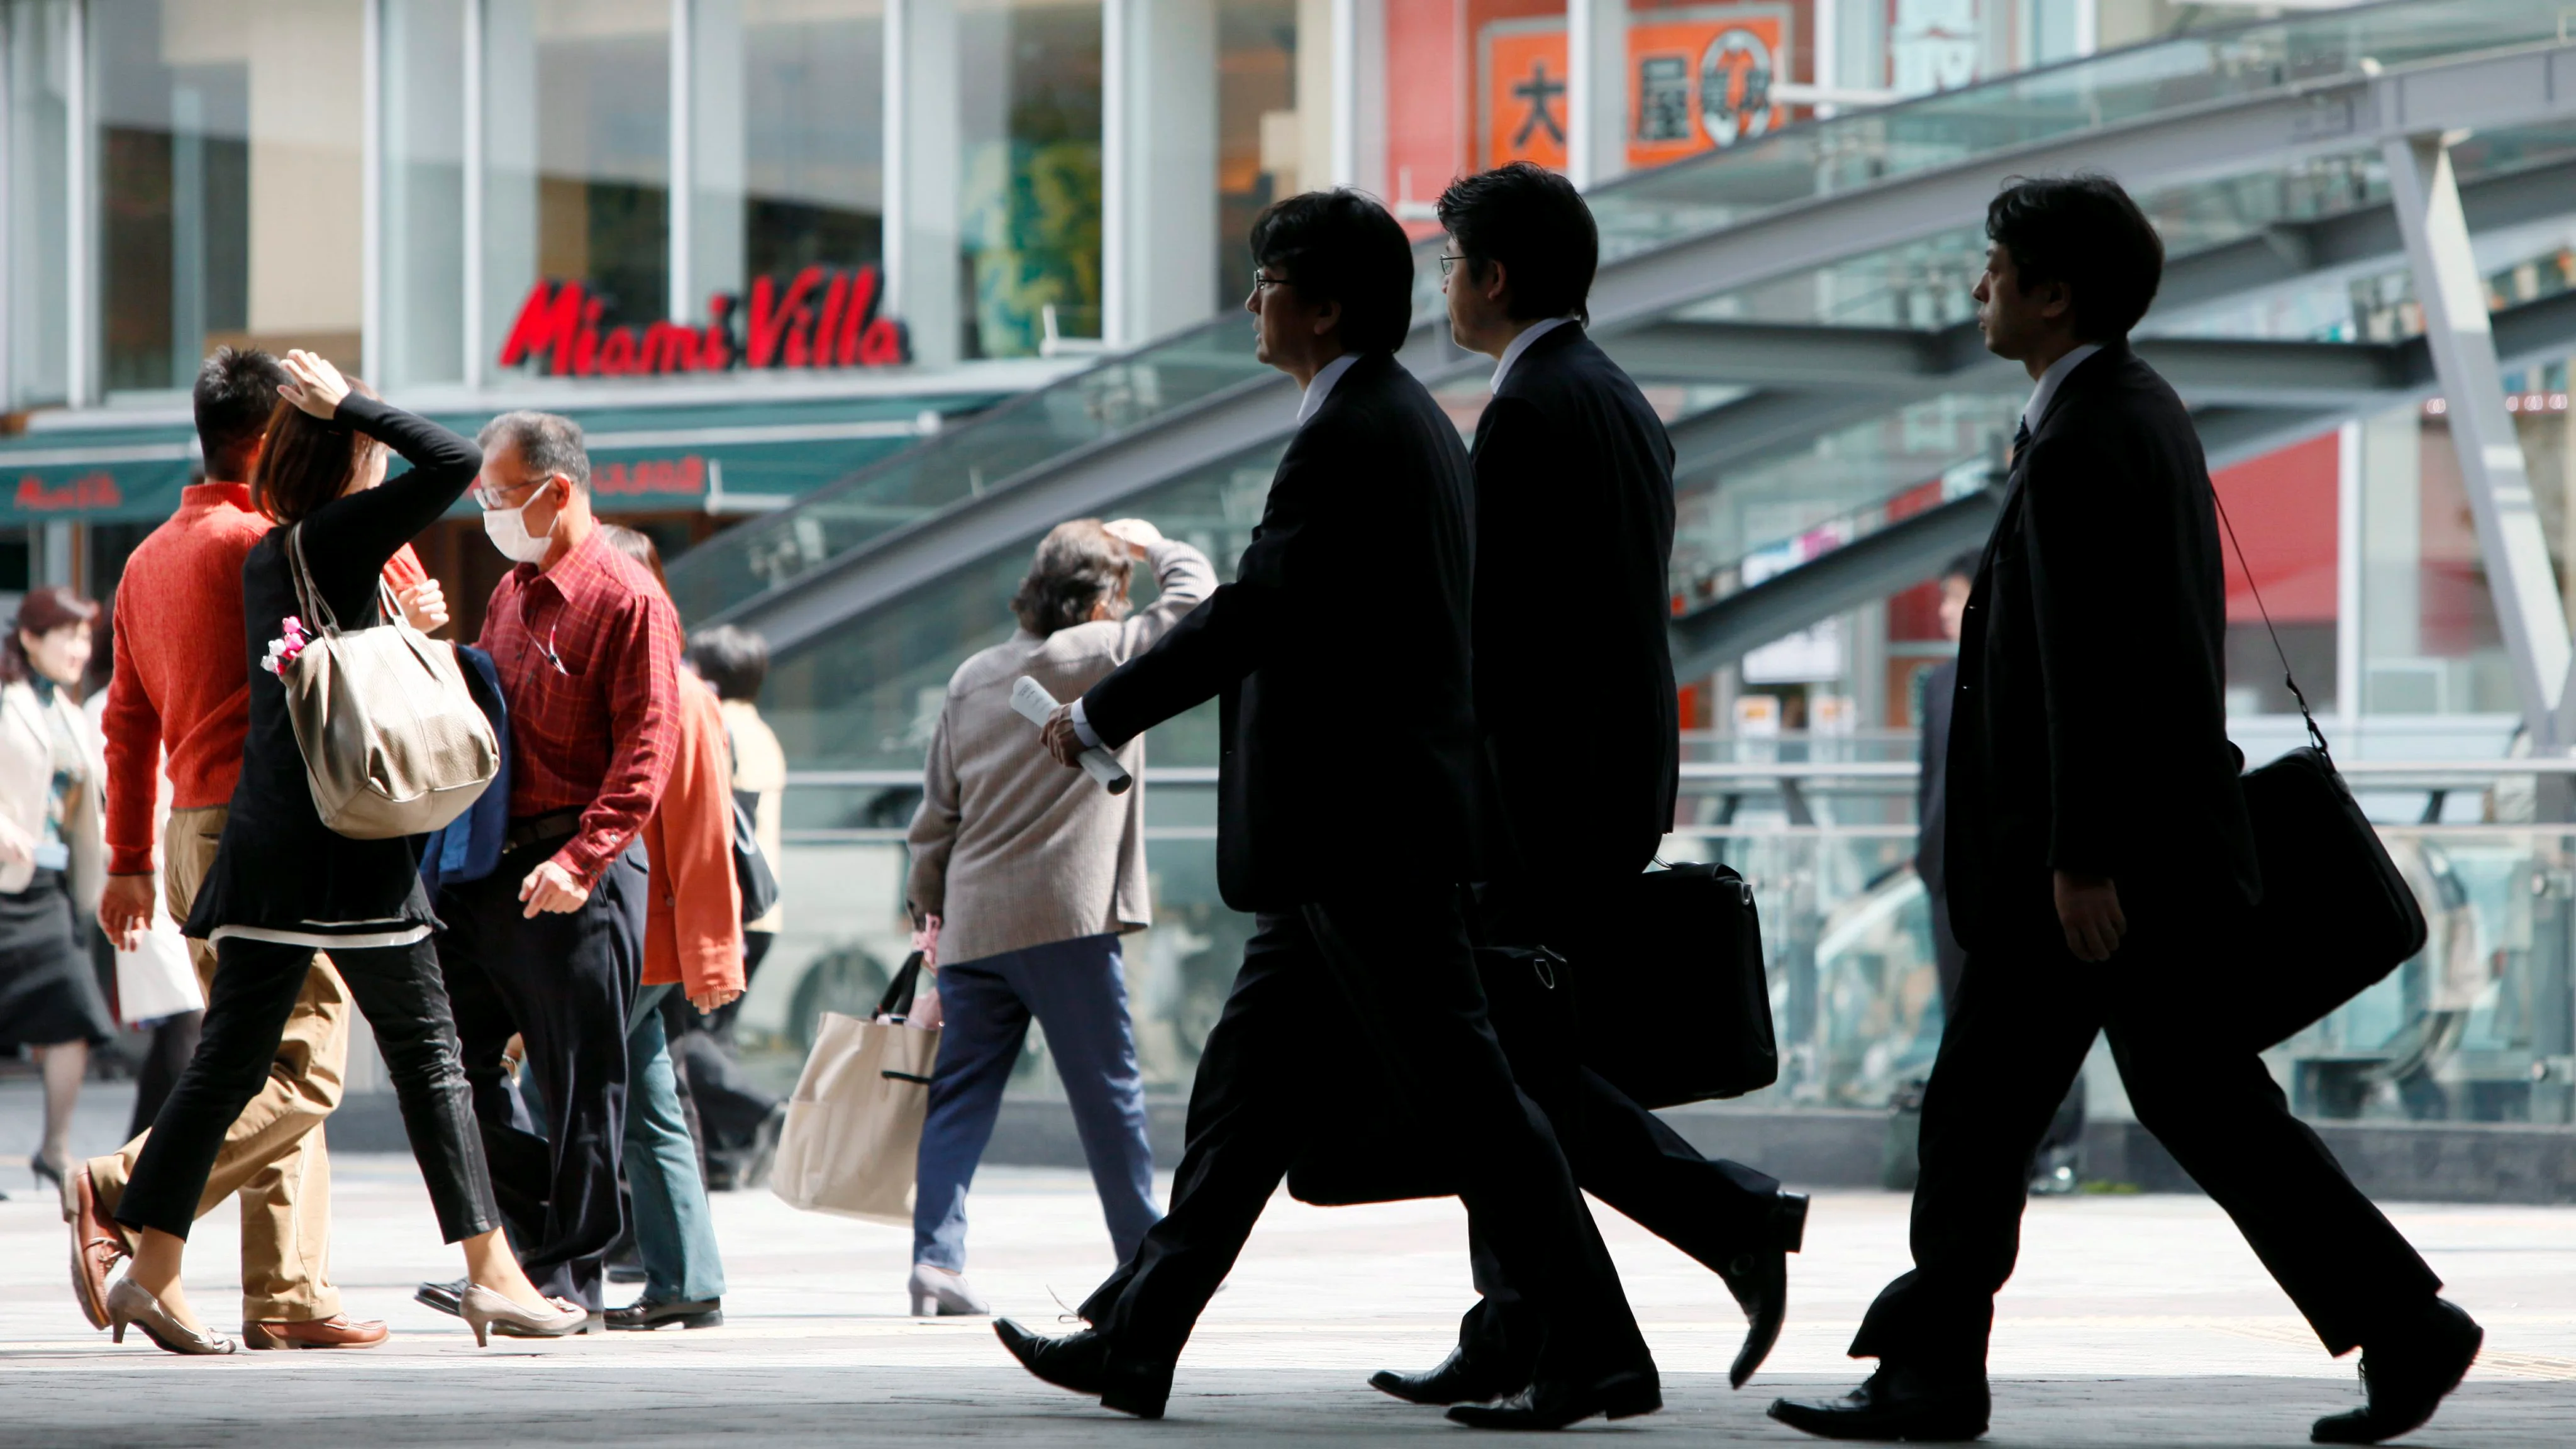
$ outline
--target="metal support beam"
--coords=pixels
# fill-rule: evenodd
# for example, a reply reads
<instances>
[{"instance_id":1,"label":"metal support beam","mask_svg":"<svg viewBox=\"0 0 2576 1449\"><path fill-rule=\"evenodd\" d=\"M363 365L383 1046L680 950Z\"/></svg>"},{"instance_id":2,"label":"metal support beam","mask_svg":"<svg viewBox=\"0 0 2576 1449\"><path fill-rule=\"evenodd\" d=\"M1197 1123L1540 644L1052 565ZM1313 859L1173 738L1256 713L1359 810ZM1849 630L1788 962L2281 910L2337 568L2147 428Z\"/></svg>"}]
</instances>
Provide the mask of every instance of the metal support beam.
<instances>
[{"instance_id":1,"label":"metal support beam","mask_svg":"<svg viewBox=\"0 0 2576 1449\"><path fill-rule=\"evenodd\" d=\"M2497 346L2445 135L2420 135L2391 139L2383 147L2392 193L2426 327L2426 339L2447 406L2448 423L2525 721L2536 746L2556 753L2568 737L2559 711L2573 656L2566 617L2511 415L2505 409Z\"/></svg>"}]
</instances>

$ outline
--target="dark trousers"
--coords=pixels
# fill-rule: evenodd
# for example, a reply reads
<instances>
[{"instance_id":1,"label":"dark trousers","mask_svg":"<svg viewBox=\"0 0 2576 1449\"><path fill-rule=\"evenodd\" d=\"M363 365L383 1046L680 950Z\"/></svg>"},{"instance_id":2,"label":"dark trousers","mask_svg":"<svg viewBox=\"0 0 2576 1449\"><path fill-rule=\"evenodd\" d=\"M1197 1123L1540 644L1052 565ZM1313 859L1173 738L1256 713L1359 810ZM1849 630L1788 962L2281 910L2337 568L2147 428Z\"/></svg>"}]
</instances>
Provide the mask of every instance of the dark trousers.
<instances>
[{"instance_id":1,"label":"dark trousers","mask_svg":"<svg viewBox=\"0 0 2576 1449\"><path fill-rule=\"evenodd\" d=\"M1959 985L1966 967L1968 951L1958 940L1952 927L1946 889L1927 889L1936 974L1945 1020L1957 1011ZM2033 1153L2027 1177L2034 1179L2039 1175L2039 1154L2054 1152L2075 1154L2072 1159L2079 1172L2088 1111L2087 1085L2079 1070Z\"/></svg>"},{"instance_id":2,"label":"dark trousers","mask_svg":"<svg viewBox=\"0 0 2576 1449\"><path fill-rule=\"evenodd\" d=\"M154 1228L185 1239L227 1131L266 1082L314 956L314 948L229 937L218 943L218 962L196 1053L168 1094L116 1207L117 1220L131 1228ZM329 953L375 1035L444 1238L451 1243L489 1231L501 1223L492 1180L476 1136L454 1020L433 947L424 941L407 946L365 949L335 947Z\"/></svg>"},{"instance_id":3,"label":"dark trousers","mask_svg":"<svg viewBox=\"0 0 2576 1449\"><path fill-rule=\"evenodd\" d=\"M136 1075L136 1096L125 1138L129 1141L151 1128L173 1085L193 1057L200 1039L203 1011L189 1011L165 1018L154 1025Z\"/></svg>"},{"instance_id":4,"label":"dark trousers","mask_svg":"<svg viewBox=\"0 0 2576 1449\"><path fill-rule=\"evenodd\" d=\"M1110 1343L1110 1375L1148 1380L1168 1370L1310 1132L1333 1132L1336 1123L1316 1120L1309 1083L1345 1042L1375 1057L1420 1121L1437 1124L1443 1136L1423 1145L1456 1175L1471 1222L1534 1308L1546 1340L1537 1358L1539 1376L1581 1381L1652 1365L1619 1281L1544 1115L1518 1088L1490 1023L1456 891L1424 889L1259 916L1240 973L1201 1057L1189 1107L1186 1145L1167 1216L1147 1234L1144 1244L1079 1310Z\"/></svg>"},{"instance_id":5,"label":"dark trousers","mask_svg":"<svg viewBox=\"0 0 2576 1449\"><path fill-rule=\"evenodd\" d=\"M1479 939L1490 946L1549 946L1566 959L1554 972L1559 1005L1542 1041L1515 1042L1521 1023L1505 1025L1505 1045L1517 1066L1520 1085L1545 1110L1580 1187L1714 1271L1744 1253L1777 1247L1771 1215L1780 1181L1746 1164L1706 1158L1664 1122L1591 1069L1568 1061L1539 1066L1533 1057L1571 1044L1580 1015L1589 1010L1617 1011L1633 1005L1602 997L1603 982L1618 979L1600 952L1590 949L1581 913L1584 905L1607 898L1607 882L1598 888L1549 889L1540 885L1480 889ZM1481 1300L1461 1321L1460 1347L1467 1356L1516 1378L1531 1373L1541 1336L1533 1305L1520 1293L1484 1235L1471 1232L1471 1263Z\"/></svg>"},{"instance_id":6,"label":"dark trousers","mask_svg":"<svg viewBox=\"0 0 2576 1449\"><path fill-rule=\"evenodd\" d=\"M467 1073L502 1212L523 1267L539 1290L599 1310L603 1305L604 1255L622 1230L619 1179L626 1102L627 1024L640 982L647 872L634 850L609 865L580 909L526 918L518 885L554 848L539 846L508 853L491 877L442 889L438 954L455 1007ZM546 1120L543 1135L526 1131L504 1072L502 1050L514 1031L525 1039L526 1065Z\"/></svg>"},{"instance_id":7,"label":"dark trousers","mask_svg":"<svg viewBox=\"0 0 2576 1449\"><path fill-rule=\"evenodd\" d=\"M2253 1050L2220 1044L2224 1004L2186 986L2203 978L2229 916L2124 903L2132 931L2109 963L2082 963L2068 952L2054 922L2036 922L1971 951L1928 1085L1911 1233L1915 1267L1884 1290L1867 1314L1850 1353L1944 1373L1981 1374L1995 1294L2014 1269L2029 1159L2100 1031L2106 1034L2139 1119L2231 1218L2331 1352L2341 1354L2421 1315L2440 1280L2348 1178L2313 1131L2292 1116L2283 1094Z\"/></svg>"}]
</instances>

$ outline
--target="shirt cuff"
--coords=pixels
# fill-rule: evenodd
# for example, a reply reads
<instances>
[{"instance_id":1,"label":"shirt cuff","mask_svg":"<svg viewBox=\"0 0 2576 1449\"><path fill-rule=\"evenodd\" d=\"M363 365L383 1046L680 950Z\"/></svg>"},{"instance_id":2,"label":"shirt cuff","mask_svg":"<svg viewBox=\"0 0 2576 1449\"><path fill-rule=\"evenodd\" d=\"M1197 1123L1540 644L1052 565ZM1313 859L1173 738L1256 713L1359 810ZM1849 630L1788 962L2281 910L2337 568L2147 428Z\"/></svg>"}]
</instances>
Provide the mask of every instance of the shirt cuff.
<instances>
[{"instance_id":1,"label":"shirt cuff","mask_svg":"<svg viewBox=\"0 0 2576 1449\"><path fill-rule=\"evenodd\" d=\"M1082 699L1078 698L1073 702L1070 721L1077 736L1087 749L1105 749L1103 741L1088 723Z\"/></svg>"}]
</instances>

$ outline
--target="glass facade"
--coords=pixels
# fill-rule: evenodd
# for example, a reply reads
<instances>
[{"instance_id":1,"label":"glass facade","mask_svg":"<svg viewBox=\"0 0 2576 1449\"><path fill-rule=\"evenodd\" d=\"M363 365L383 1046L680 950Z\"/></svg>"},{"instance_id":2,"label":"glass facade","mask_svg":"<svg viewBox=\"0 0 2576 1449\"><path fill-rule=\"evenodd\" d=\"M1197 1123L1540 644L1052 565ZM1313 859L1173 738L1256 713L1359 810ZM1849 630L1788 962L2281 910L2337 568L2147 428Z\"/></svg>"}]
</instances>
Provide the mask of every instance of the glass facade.
<instances>
[{"instance_id":1,"label":"glass facade","mask_svg":"<svg viewBox=\"0 0 2576 1449\"><path fill-rule=\"evenodd\" d=\"M9 0L0 17L6 48L6 235L0 239L6 270L5 406L10 410L70 400L73 317L69 261L74 238L70 161L74 101L79 83L72 0Z\"/></svg>"},{"instance_id":2,"label":"glass facade","mask_svg":"<svg viewBox=\"0 0 2576 1449\"><path fill-rule=\"evenodd\" d=\"M364 15L359 0L95 0L87 8L98 234L98 368L108 391L185 388L206 352L225 343L309 347L337 357L356 358L362 320Z\"/></svg>"},{"instance_id":3,"label":"glass facade","mask_svg":"<svg viewBox=\"0 0 2576 1449\"><path fill-rule=\"evenodd\" d=\"M1217 292L1211 305L1218 310L1238 305L1249 290L1253 267L1244 243L1253 220L1271 201L1303 189L1305 102L1299 91L1299 5L1296 0L1216 0L1218 36Z\"/></svg>"},{"instance_id":4,"label":"glass facade","mask_svg":"<svg viewBox=\"0 0 2576 1449\"><path fill-rule=\"evenodd\" d=\"M382 191L383 337L368 362L392 386L463 382L467 376L466 296L468 127L458 80L467 73L468 9L474 0L386 0L383 8Z\"/></svg>"},{"instance_id":5,"label":"glass facade","mask_svg":"<svg viewBox=\"0 0 2576 1449\"><path fill-rule=\"evenodd\" d=\"M961 0L957 7L960 101L958 175L961 248L969 306L965 309L963 351L967 357L1036 356L1048 337L1099 338L1102 334L1102 20L1100 0Z\"/></svg>"},{"instance_id":6,"label":"glass facade","mask_svg":"<svg viewBox=\"0 0 2576 1449\"><path fill-rule=\"evenodd\" d=\"M699 144L695 154L697 299L717 290L741 294L755 276L789 276L811 265L851 271L882 258L884 106L879 87L851 80L883 74L884 0L713 0L699 7L696 34ZM729 71L717 37L728 20L739 26L739 65Z\"/></svg>"}]
</instances>

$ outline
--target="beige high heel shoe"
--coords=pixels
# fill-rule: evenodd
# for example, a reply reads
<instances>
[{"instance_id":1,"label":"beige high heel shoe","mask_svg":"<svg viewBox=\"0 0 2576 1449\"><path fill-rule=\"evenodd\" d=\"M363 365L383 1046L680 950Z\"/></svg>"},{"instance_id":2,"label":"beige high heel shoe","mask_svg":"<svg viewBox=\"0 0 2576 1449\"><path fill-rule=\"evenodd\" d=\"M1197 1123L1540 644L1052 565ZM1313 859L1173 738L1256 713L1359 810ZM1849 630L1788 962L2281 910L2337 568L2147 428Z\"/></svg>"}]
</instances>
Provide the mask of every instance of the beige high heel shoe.
<instances>
[{"instance_id":1,"label":"beige high heel shoe","mask_svg":"<svg viewBox=\"0 0 2576 1449\"><path fill-rule=\"evenodd\" d=\"M592 1320L588 1310L559 1298L549 1299L557 1311L551 1312L527 1308L500 1293L477 1284L468 1284L459 1302L459 1314L474 1330L479 1346L488 1347L489 1333L496 1331L509 1337L550 1338L585 1332Z\"/></svg>"},{"instance_id":2,"label":"beige high heel shoe","mask_svg":"<svg viewBox=\"0 0 2576 1449\"><path fill-rule=\"evenodd\" d=\"M230 1355L237 1349L235 1341L189 1328L172 1315L155 1295L127 1278L121 1278L107 1291L105 1309L114 1342L121 1344L128 1324L138 1327L157 1346L170 1353L185 1355Z\"/></svg>"}]
</instances>

